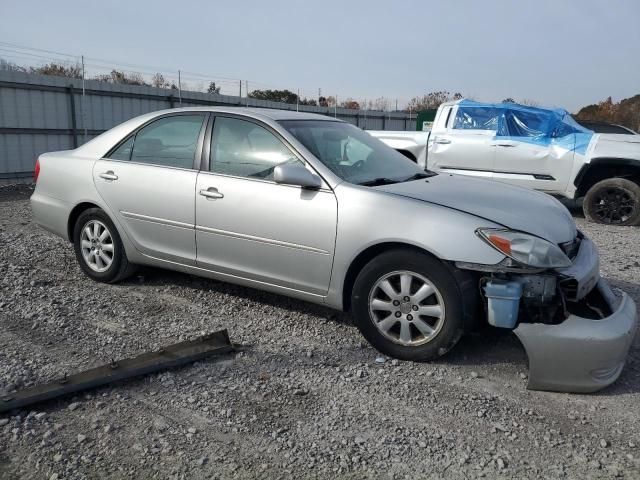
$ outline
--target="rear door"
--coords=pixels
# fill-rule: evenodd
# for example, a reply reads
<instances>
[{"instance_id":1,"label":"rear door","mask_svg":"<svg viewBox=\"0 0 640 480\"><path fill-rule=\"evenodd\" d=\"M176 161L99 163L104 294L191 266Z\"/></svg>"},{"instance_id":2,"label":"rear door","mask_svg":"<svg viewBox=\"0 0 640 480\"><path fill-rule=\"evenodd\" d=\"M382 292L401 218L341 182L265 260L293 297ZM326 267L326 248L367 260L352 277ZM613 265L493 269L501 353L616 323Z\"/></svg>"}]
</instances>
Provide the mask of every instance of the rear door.
<instances>
[{"instance_id":1,"label":"rear door","mask_svg":"<svg viewBox=\"0 0 640 480\"><path fill-rule=\"evenodd\" d=\"M93 172L94 182L99 193L138 250L148 256L184 264L195 265L196 250L195 245L195 190L197 175L195 158L200 158L208 113L181 113L167 115L153 120L131 135L104 158L95 163Z\"/></svg>"},{"instance_id":2,"label":"rear door","mask_svg":"<svg viewBox=\"0 0 640 480\"><path fill-rule=\"evenodd\" d=\"M427 160L427 167L431 170L483 177L491 177L494 166L495 149L493 145L493 139L496 133L497 123L497 113L490 107L470 106L464 107L458 105L441 114L446 114L444 128L432 132Z\"/></svg>"}]
</instances>

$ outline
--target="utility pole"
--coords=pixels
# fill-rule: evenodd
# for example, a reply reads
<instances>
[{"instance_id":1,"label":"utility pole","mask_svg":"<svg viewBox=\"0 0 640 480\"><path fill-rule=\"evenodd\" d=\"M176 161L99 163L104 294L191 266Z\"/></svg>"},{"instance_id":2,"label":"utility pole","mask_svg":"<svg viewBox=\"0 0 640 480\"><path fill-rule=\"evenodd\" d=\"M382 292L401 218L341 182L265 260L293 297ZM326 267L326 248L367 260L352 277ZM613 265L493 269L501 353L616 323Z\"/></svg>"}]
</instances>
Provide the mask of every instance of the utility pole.
<instances>
[{"instance_id":1,"label":"utility pole","mask_svg":"<svg viewBox=\"0 0 640 480\"><path fill-rule=\"evenodd\" d=\"M301 90L297 89L296 106L296 110L298 113L299 109L299 105L300 91Z\"/></svg>"},{"instance_id":2,"label":"utility pole","mask_svg":"<svg viewBox=\"0 0 640 480\"><path fill-rule=\"evenodd\" d=\"M82 70L82 114L84 130L84 143L88 142L87 141L87 132L86 109L85 85L85 68L84 57L82 54L81 58Z\"/></svg>"},{"instance_id":3,"label":"utility pole","mask_svg":"<svg viewBox=\"0 0 640 480\"><path fill-rule=\"evenodd\" d=\"M249 85L248 80L245 81L246 101L246 105L248 108L249 102Z\"/></svg>"},{"instance_id":4,"label":"utility pole","mask_svg":"<svg viewBox=\"0 0 640 480\"><path fill-rule=\"evenodd\" d=\"M178 88L179 100L179 104L182 105L181 88L181 72L182 71L178 70Z\"/></svg>"},{"instance_id":5,"label":"utility pole","mask_svg":"<svg viewBox=\"0 0 640 480\"><path fill-rule=\"evenodd\" d=\"M320 99L322 95L321 92L321 88L318 88L318 105L320 105Z\"/></svg>"},{"instance_id":6,"label":"utility pole","mask_svg":"<svg viewBox=\"0 0 640 480\"><path fill-rule=\"evenodd\" d=\"M239 98L241 99L242 97L242 82L243 81L239 80ZM241 104L241 100L240 101Z\"/></svg>"},{"instance_id":7,"label":"utility pole","mask_svg":"<svg viewBox=\"0 0 640 480\"><path fill-rule=\"evenodd\" d=\"M364 104L364 130L367 130L367 100L365 97Z\"/></svg>"},{"instance_id":8,"label":"utility pole","mask_svg":"<svg viewBox=\"0 0 640 480\"><path fill-rule=\"evenodd\" d=\"M336 93L335 97L334 110L334 118L337 118L337 108L338 100L338 96Z\"/></svg>"}]
</instances>

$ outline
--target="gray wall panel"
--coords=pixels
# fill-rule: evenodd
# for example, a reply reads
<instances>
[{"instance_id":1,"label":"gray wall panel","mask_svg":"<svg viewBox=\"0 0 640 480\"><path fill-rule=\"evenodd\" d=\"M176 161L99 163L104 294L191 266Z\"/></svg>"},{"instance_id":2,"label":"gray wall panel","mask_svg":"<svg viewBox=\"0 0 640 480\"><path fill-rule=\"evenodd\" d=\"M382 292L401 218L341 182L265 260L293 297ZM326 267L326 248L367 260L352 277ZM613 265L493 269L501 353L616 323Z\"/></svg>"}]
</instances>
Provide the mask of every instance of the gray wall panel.
<instances>
[{"instance_id":1,"label":"gray wall panel","mask_svg":"<svg viewBox=\"0 0 640 480\"><path fill-rule=\"evenodd\" d=\"M73 149L71 99L68 86L73 85L73 97L75 105L76 133L78 146L85 141L84 128L88 130L87 141L97 135L96 131L103 131L138 115L171 107L169 96L173 98L175 107L180 107L177 91L147 87L111 84L90 80L85 81L86 97L81 94L82 80L4 71L0 71L0 130L0 165L0 183L27 171L30 178L37 156L48 151ZM402 113L386 113L374 111L360 111L337 108L337 117L365 129L410 130L415 129L415 120L407 120L409 115ZM227 105L248 105L254 107L296 110L296 106L261 100L185 91L182 95L182 106L203 106L203 102ZM317 113L333 117L336 112L333 108L300 105L298 110ZM9 129L24 129L15 133Z\"/></svg>"}]
</instances>

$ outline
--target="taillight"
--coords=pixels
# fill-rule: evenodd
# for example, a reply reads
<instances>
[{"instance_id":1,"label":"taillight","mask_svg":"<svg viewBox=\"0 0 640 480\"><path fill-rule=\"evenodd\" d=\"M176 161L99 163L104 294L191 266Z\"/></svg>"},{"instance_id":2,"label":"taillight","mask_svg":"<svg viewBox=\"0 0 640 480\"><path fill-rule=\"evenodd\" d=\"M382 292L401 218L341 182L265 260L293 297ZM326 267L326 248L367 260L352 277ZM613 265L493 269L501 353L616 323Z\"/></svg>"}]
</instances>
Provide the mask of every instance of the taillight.
<instances>
[{"instance_id":1,"label":"taillight","mask_svg":"<svg viewBox=\"0 0 640 480\"><path fill-rule=\"evenodd\" d=\"M37 183L38 177L39 177L40 169L39 159L37 159L36 162L34 172L34 183Z\"/></svg>"}]
</instances>

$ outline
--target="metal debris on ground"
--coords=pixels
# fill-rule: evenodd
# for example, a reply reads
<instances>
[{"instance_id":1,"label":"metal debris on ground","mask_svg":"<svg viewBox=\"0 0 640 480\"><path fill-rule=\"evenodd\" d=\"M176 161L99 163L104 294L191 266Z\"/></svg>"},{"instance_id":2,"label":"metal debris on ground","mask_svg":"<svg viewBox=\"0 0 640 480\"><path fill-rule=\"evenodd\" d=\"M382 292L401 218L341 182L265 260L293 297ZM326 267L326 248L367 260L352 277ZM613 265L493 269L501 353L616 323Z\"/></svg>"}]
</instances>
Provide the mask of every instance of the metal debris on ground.
<instances>
[{"instance_id":1,"label":"metal debris on ground","mask_svg":"<svg viewBox=\"0 0 640 480\"><path fill-rule=\"evenodd\" d=\"M46 384L33 386L0 398L0 413L76 392L97 387L120 380L147 374L160 370L166 369L197 361L211 355L216 355L229 352L234 349L230 341L227 330L225 329L190 340L166 346L155 352L146 352L136 357L112 361L105 365L71 375L66 374L61 378Z\"/></svg>"}]
</instances>

